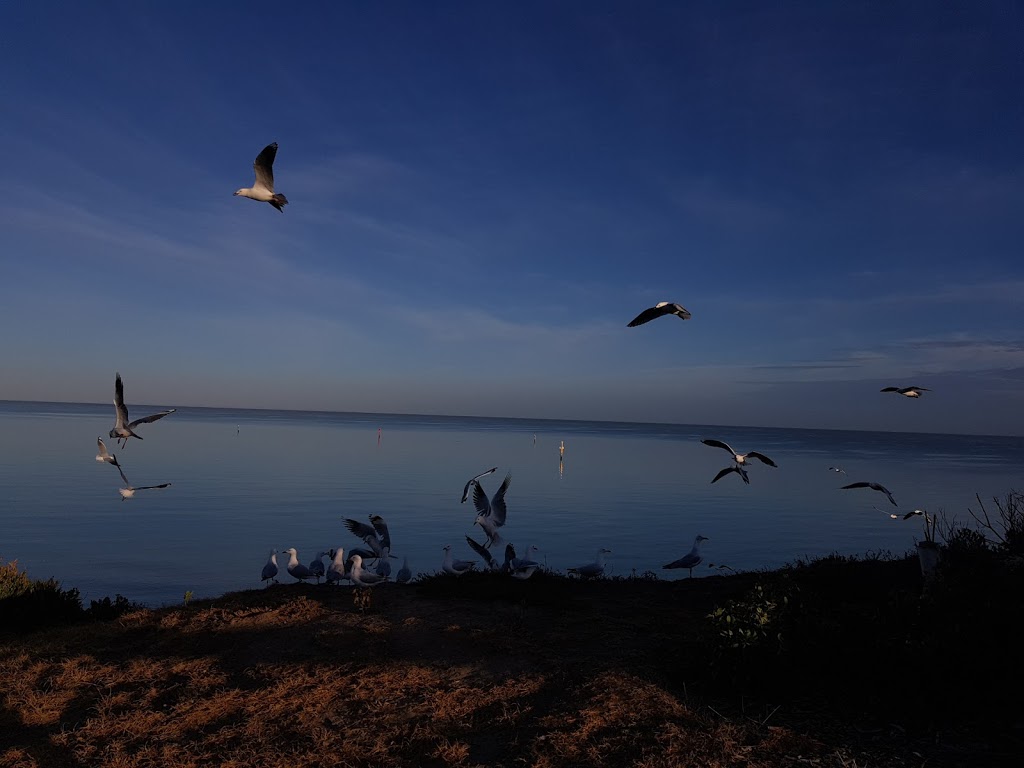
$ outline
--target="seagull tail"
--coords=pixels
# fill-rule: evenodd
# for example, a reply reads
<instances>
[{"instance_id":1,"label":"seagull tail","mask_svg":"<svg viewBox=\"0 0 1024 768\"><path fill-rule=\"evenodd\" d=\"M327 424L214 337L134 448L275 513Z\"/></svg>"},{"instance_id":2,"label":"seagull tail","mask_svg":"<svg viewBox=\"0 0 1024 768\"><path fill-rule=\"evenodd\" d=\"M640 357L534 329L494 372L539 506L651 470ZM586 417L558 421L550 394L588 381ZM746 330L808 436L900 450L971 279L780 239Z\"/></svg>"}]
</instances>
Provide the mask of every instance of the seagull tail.
<instances>
[{"instance_id":1,"label":"seagull tail","mask_svg":"<svg viewBox=\"0 0 1024 768\"><path fill-rule=\"evenodd\" d=\"M273 198L269 201L271 205L275 207L279 211L283 212L283 207L288 204L288 199L282 194L278 193L273 195Z\"/></svg>"}]
</instances>

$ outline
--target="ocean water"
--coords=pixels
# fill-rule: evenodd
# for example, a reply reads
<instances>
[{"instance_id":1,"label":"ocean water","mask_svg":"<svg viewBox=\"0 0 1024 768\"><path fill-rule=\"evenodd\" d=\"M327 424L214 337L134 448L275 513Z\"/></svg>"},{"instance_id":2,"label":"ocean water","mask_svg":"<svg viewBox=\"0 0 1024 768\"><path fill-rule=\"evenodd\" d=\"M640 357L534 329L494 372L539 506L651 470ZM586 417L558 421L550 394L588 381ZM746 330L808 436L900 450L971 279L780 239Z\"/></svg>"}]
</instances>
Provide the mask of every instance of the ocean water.
<instances>
[{"instance_id":1,"label":"ocean water","mask_svg":"<svg viewBox=\"0 0 1024 768\"><path fill-rule=\"evenodd\" d=\"M114 421L111 405L0 402L0 560L15 560L35 578L54 577L89 600L116 593L153 606L180 600L186 591L205 597L257 586L269 550L295 546L305 564L320 550L361 545L341 524L345 516L365 521L370 513L383 514L390 527L395 555L408 557L414 573L438 571L446 543L458 558L472 557L464 535L483 540L471 503L459 504L466 479L497 464L498 472L481 481L492 495L506 472L512 473L504 538L522 551L536 543L547 566L559 569L592 561L598 547L610 548L609 572L621 575L655 569L664 578L686 578L686 572L662 571L660 566L687 553L697 533L709 537L704 560L742 570L774 567L806 556L908 551L921 535L920 519L895 521L879 510L943 509L964 519L978 492L985 499L1022 486L1024 438L620 423L187 408L138 430L144 439L119 450L106 436ZM739 451L757 450L775 459L778 469L755 463L747 486L734 474L711 486L713 475L731 463L725 451L700 444L701 436L725 440ZM121 502L117 469L94 460L96 436L103 436L134 485L173 484ZM891 507L884 495L867 489L839 491L840 485L861 480L880 482L892 491L900 507ZM130 404L137 417L161 408ZM828 471L830 464L845 467L847 476ZM702 565L693 576L712 573Z\"/></svg>"}]
</instances>

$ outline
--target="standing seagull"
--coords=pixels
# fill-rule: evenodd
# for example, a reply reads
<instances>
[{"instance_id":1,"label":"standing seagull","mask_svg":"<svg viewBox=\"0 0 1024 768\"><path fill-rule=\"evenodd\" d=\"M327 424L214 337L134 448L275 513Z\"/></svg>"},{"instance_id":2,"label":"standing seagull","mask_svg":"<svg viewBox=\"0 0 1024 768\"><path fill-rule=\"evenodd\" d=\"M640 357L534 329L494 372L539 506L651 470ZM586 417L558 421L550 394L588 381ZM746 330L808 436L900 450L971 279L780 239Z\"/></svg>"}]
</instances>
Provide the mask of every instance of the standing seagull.
<instances>
[{"instance_id":1,"label":"standing seagull","mask_svg":"<svg viewBox=\"0 0 1024 768\"><path fill-rule=\"evenodd\" d=\"M856 482L842 487L840 488L843 489L869 488L886 494L889 500L894 506L898 506L890 491L880 484L872 482Z\"/></svg>"},{"instance_id":2,"label":"standing seagull","mask_svg":"<svg viewBox=\"0 0 1024 768\"><path fill-rule=\"evenodd\" d=\"M662 316L672 314L677 316L684 320L691 319L691 313L679 304L666 302L663 301L650 308L646 309L628 323L627 327L635 327L646 323Z\"/></svg>"},{"instance_id":3,"label":"standing seagull","mask_svg":"<svg viewBox=\"0 0 1024 768\"><path fill-rule=\"evenodd\" d=\"M605 554L611 554L611 550L604 548L598 550L595 562L580 566L567 568L567 572L576 574L584 578L593 578L603 576L605 568L604 557Z\"/></svg>"},{"instance_id":4,"label":"standing seagull","mask_svg":"<svg viewBox=\"0 0 1024 768\"><path fill-rule=\"evenodd\" d=\"M409 567L407 556L403 558L403 565L399 570L396 577L396 582L404 584L409 582L412 577L411 569Z\"/></svg>"},{"instance_id":5,"label":"standing seagull","mask_svg":"<svg viewBox=\"0 0 1024 768\"><path fill-rule=\"evenodd\" d=\"M325 575L325 580L327 584L336 583L349 578L349 574L346 572L344 556L345 552L343 548L339 548L329 553L332 561L328 566Z\"/></svg>"},{"instance_id":6,"label":"standing seagull","mask_svg":"<svg viewBox=\"0 0 1024 768\"><path fill-rule=\"evenodd\" d=\"M123 440L126 447L129 438L133 437L143 439L131 430L141 424L154 422L174 412L177 409L171 409L129 422L128 417L128 410L124 403L123 384L119 373L116 373L114 402L115 408L115 426L109 433L109 437L119 440Z\"/></svg>"},{"instance_id":7,"label":"standing seagull","mask_svg":"<svg viewBox=\"0 0 1024 768\"><path fill-rule=\"evenodd\" d=\"M317 553L315 559L310 562L308 568L311 573L319 585L320 580L325 574L325 567L322 558L330 553L329 552L323 551Z\"/></svg>"},{"instance_id":8,"label":"standing seagull","mask_svg":"<svg viewBox=\"0 0 1024 768\"><path fill-rule=\"evenodd\" d=\"M288 204L287 198L282 194L274 192L273 165L279 145L275 142L263 148L254 162L255 182L253 188L241 188L235 192L233 196L243 196L255 200L269 203L278 210L283 212L283 206Z\"/></svg>"},{"instance_id":9,"label":"standing seagull","mask_svg":"<svg viewBox=\"0 0 1024 768\"><path fill-rule=\"evenodd\" d=\"M267 563L263 567L261 575L261 580L269 585L270 580L276 582L276 577L278 573L278 566L276 558L277 554L277 550L273 548L270 552Z\"/></svg>"},{"instance_id":10,"label":"standing seagull","mask_svg":"<svg viewBox=\"0 0 1024 768\"><path fill-rule=\"evenodd\" d=\"M96 461L109 463L119 468L119 465L116 456L110 453L103 442L101 437L97 437L98 452L95 458Z\"/></svg>"},{"instance_id":11,"label":"standing seagull","mask_svg":"<svg viewBox=\"0 0 1024 768\"><path fill-rule=\"evenodd\" d=\"M349 576L354 585L362 587L371 587L381 582L386 581L386 578L375 573L363 569L362 560L361 556L354 554L351 558L352 564Z\"/></svg>"},{"instance_id":12,"label":"standing seagull","mask_svg":"<svg viewBox=\"0 0 1024 768\"><path fill-rule=\"evenodd\" d=\"M702 439L701 442L709 446L722 448L731 454L737 465L741 466L748 462L748 458L755 458L772 467L777 467L774 461L765 455L756 451L752 451L742 454L736 452L725 442L714 439Z\"/></svg>"},{"instance_id":13,"label":"standing seagull","mask_svg":"<svg viewBox=\"0 0 1024 768\"><path fill-rule=\"evenodd\" d=\"M442 566L442 570L446 573L458 576L468 572L474 568L476 564L475 561L453 560L451 553L451 545L447 545L443 548L445 555Z\"/></svg>"},{"instance_id":14,"label":"standing seagull","mask_svg":"<svg viewBox=\"0 0 1024 768\"><path fill-rule=\"evenodd\" d=\"M489 547L502 542L497 529L505 525L507 510L505 500L505 496L511 481L511 474L508 473L503 482L492 498L488 500L487 496L479 482L475 486L473 493L473 501L478 514L473 524L479 524L486 534L485 546Z\"/></svg>"},{"instance_id":15,"label":"standing seagull","mask_svg":"<svg viewBox=\"0 0 1024 768\"><path fill-rule=\"evenodd\" d=\"M289 561L286 567L289 574L298 580L304 582L306 579L315 577L307 566L300 563L298 559L298 554L295 548L284 549L284 554L289 555Z\"/></svg>"},{"instance_id":16,"label":"standing seagull","mask_svg":"<svg viewBox=\"0 0 1024 768\"><path fill-rule=\"evenodd\" d=\"M689 553L681 558L663 566L663 569L678 569L685 568L689 570L689 575L692 579L692 568L700 564L703 560L700 550L701 544L709 539L699 534L695 540L692 548Z\"/></svg>"},{"instance_id":17,"label":"standing seagull","mask_svg":"<svg viewBox=\"0 0 1024 768\"><path fill-rule=\"evenodd\" d=\"M132 498L138 490L159 489L169 487L172 483L166 483L150 486L133 487L130 483L125 475L121 466L117 463L117 468L126 486L127 487L118 489L123 501Z\"/></svg>"},{"instance_id":18,"label":"standing seagull","mask_svg":"<svg viewBox=\"0 0 1024 768\"><path fill-rule=\"evenodd\" d=\"M461 503L465 503L469 497L470 488L476 484L478 484L479 479L485 476L496 472L497 467L492 467L492 468L472 478L466 483L461 501Z\"/></svg>"},{"instance_id":19,"label":"standing seagull","mask_svg":"<svg viewBox=\"0 0 1024 768\"><path fill-rule=\"evenodd\" d=\"M883 393L892 392L911 398L919 398L922 392L929 391L929 389L916 386L910 386L902 388L894 387L887 387L880 390Z\"/></svg>"}]
</instances>

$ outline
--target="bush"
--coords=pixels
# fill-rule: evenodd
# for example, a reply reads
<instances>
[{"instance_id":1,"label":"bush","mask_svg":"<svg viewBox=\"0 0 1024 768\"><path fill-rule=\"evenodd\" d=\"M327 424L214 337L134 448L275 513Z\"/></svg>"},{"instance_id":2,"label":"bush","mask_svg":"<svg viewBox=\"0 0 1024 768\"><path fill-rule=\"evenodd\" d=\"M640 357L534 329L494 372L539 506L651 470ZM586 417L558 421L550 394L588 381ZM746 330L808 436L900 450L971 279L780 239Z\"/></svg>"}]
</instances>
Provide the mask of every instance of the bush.
<instances>
[{"instance_id":1,"label":"bush","mask_svg":"<svg viewBox=\"0 0 1024 768\"><path fill-rule=\"evenodd\" d=\"M81 619L83 611L78 589L62 590L59 583L52 579L45 581L35 581L29 578L25 572L19 571L16 561L0 566L0 626L15 632L25 632L44 627L69 623Z\"/></svg>"}]
</instances>

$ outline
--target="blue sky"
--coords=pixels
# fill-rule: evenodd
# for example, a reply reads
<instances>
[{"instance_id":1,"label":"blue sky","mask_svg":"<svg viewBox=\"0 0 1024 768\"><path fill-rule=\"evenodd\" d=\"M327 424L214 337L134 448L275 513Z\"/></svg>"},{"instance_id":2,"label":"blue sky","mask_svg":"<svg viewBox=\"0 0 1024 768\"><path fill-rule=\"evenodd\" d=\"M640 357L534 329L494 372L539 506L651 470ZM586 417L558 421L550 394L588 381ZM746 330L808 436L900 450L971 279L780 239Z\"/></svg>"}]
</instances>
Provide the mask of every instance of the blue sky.
<instances>
[{"instance_id":1,"label":"blue sky","mask_svg":"<svg viewBox=\"0 0 1024 768\"><path fill-rule=\"evenodd\" d=\"M142 403L1024 434L1024 98L1024 11L1019 4L759 3L248 3L244 4L8 3L0 6L5 195L0 220L0 398L106 402L119 369L132 402ZM275 184L292 202L284 213L230 193L252 182L252 158L271 141L279 142ZM678 301L694 315L626 329L634 314L660 300ZM931 386L919 402L877 393L886 384Z\"/></svg>"}]
</instances>

